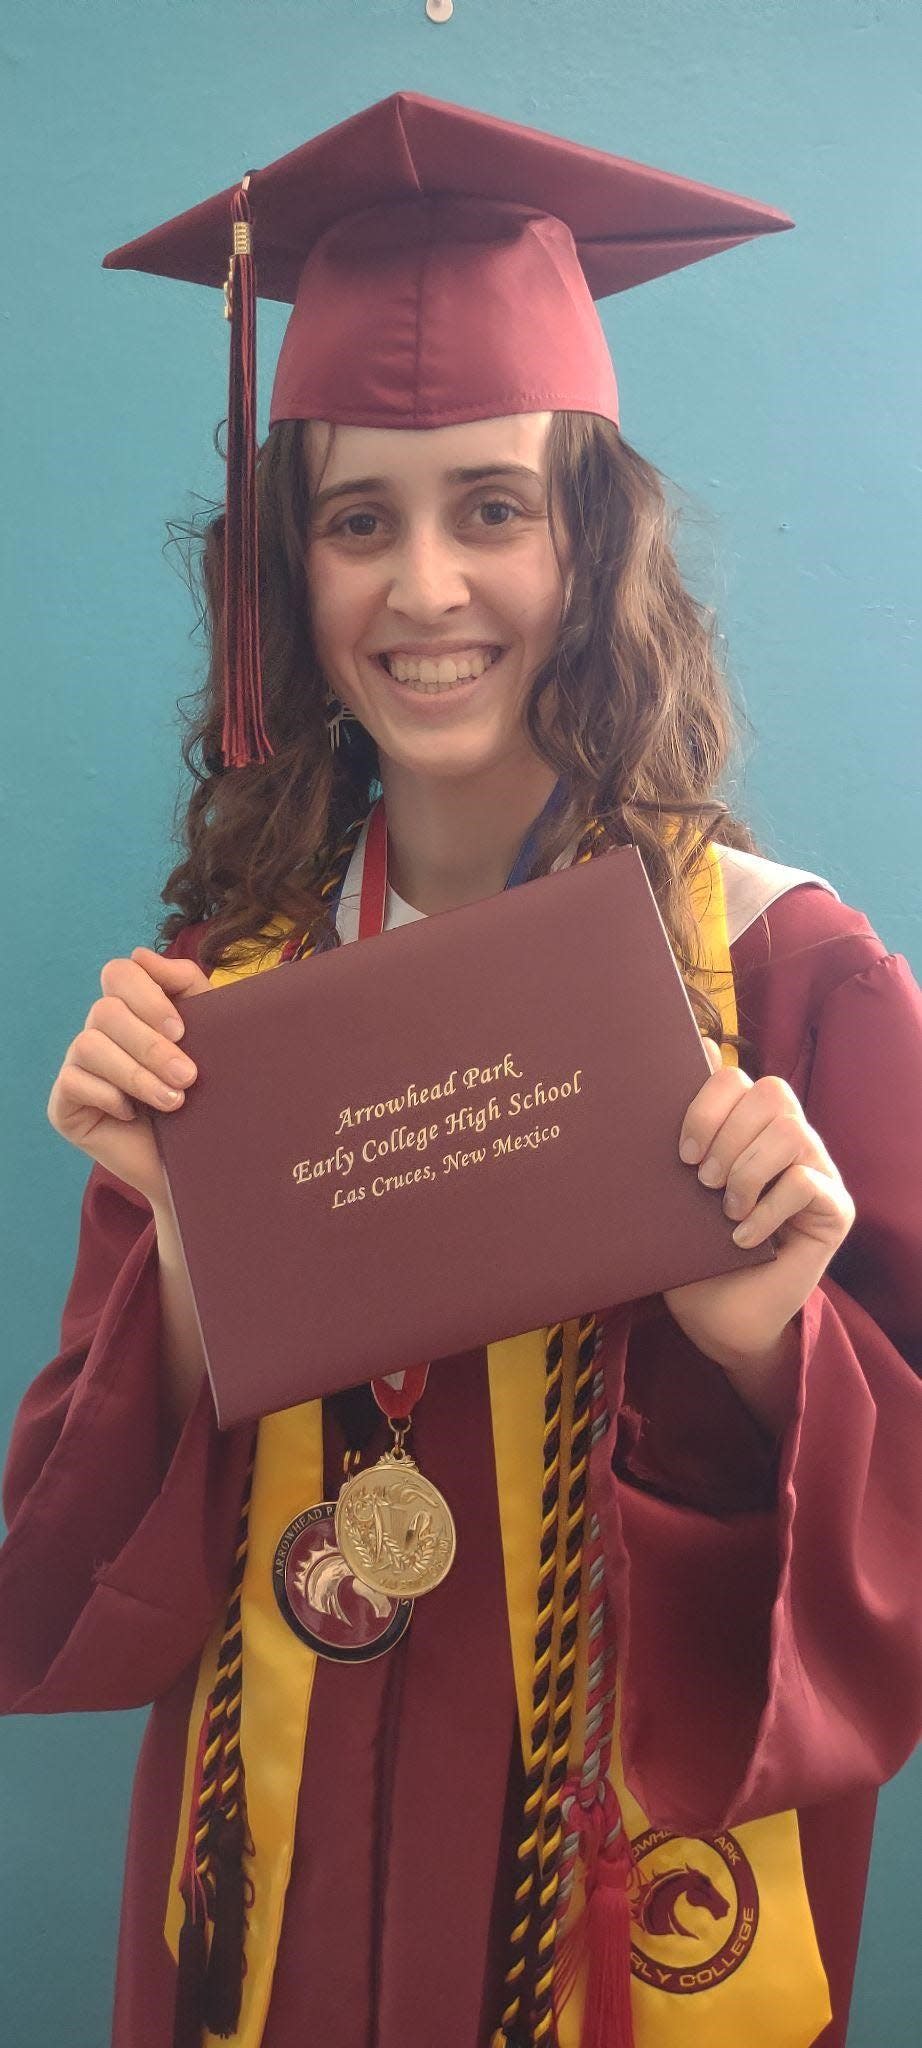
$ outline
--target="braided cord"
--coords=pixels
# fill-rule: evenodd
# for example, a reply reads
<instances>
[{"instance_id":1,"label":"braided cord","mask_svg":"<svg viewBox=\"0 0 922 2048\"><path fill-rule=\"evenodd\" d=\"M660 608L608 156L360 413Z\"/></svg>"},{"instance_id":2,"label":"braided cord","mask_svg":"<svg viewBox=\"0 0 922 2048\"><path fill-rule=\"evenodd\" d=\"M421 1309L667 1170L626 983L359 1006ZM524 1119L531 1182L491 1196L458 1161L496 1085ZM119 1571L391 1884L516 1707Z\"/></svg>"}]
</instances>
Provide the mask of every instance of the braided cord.
<instances>
[{"instance_id":1,"label":"braided cord","mask_svg":"<svg viewBox=\"0 0 922 2048\"><path fill-rule=\"evenodd\" d=\"M563 1329L559 1322L548 1329L546 1347L544 1466L534 1662L532 1727L523 1803L523 1827L517 1851L518 1871L504 1990L506 2003L490 2048L518 2048L518 2043L551 2041L554 2031L553 1993L554 1959L559 1918L557 1900L563 1832L562 1806L572 1720L573 1685L577 1648L594 1361L598 1338L596 1317L581 1318L577 1382L574 1390L566 1512L562 1513L560 1482L560 1421L563 1362ZM593 819L579 842L573 865L589 860L609 844L604 828ZM524 1993L530 1928L538 1917L534 2028ZM564 1550L563 1589L558 1600L560 1547ZM534 1895L540 1883L536 1915Z\"/></svg>"},{"instance_id":2,"label":"braided cord","mask_svg":"<svg viewBox=\"0 0 922 2048\"><path fill-rule=\"evenodd\" d=\"M605 1624L607 1599L599 1517L590 1492L586 1560L587 1644L586 1708L583 1753L578 1782L565 1796L564 1807L566 1826L562 1852L558 1907L559 1917L562 1921L570 1903L582 1832L581 1816L590 1810L599 1793L602 1764L602 1738L613 1713L615 1685ZM590 1458L609 1427L602 1366L597 1362L593 1375L590 1406Z\"/></svg>"},{"instance_id":3,"label":"braided cord","mask_svg":"<svg viewBox=\"0 0 922 2048\"><path fill-rule=\"evenodd\" d=\"M532 2039L537 2047L553 2039L555 2031L553 1996L558 1931L564 1908L559 1896L564 1835L563 1801L566 1789L583 1578L589 1450L592 1442L593 1390L596 1378L595 1364L600 1331L595 1315L580 1318L577 1376L573 1399L569 1461L565 1567L558 1658L555 1674L552 1745L543 1816L540 1854L541 1874L535 1978L532 2006ZM603 827L593 819L580 840L572 865L582 864L606 848L608 841Z\"/></svg>"},{"instance_id":4,"label":"braided cord","mask_svg":"<svg viewBox=\"0 0 922 2048\"><path fill-rule=\"evenodd\" d=\"M554 2018L552 1998L558 1923L558 1894L563 1828L561 1808L568 1766L583 1566L592 1384L599 1326L593 1314L580 1319L577 1373L573 1397L565 1534L565 1557L550 1758L541 1831L541 1881L532 2022L534 2044L546 2043L553 2036Z\"/></svg>"},{"instance_id":5,"label":"braided cord","mask_svg":"<svg viewBox=\"0 0 922 2048\"><path fill-rule=\"evenodd\" d=\"M223 1807L227 1820L236 1818L240 1805L240 1778L239 1731L242 1691L241 1592L248 1548L249 1513L255 1456L254 1433L237 1533L231 1587L217 1660L216 1677L204 1711L194 1795L194 1813L188 1873L188 1903L193 1920L198 1905L207 1919L214 1892L210 1836L214 1814Z\"/></svg>"},{"instance_id":6,"label":"braided cord","mask_svg":"<svg viewBox=\"0 0 922 2048\"><path fill-rule=\"evenodd\" d=\"M240 1720L242 1701L242 1665L243 1659L241 1613L242 1583L248 1549L249 1515L255 1454L255 1442L249 1463L235 1555L232 1588L218 1660L216 1683L212 1698L223 1719L218 1800L227 1820L235 1819L242 1803L240 1740Z\"/></svg>"},{"instance_id":7,"label":"braided cord","mask_svg":"<svg viewBox=\"0 0 922 2048\"><path fill-rule=\"evenodd\" d=\"M215 1895L214 1830L217 1823L245 1823L244 1776L240 1742L243 1672L243 1651L241 1609L243 1581L248 1553L249 1517L256 1444L254 1433L238 1527L231 1584L217 1660L215 1679L204 1710L194 1779L189 1847L181 1886L191 1920L212 1919ZM343 880L365 818L353 820L339 844L319 892L324 904L333 896ZM282 950L281 961L306 957L317 949L310 930L298 941L290 940Z\"/></svg>"},{"instance_id":8,"label":"braided cord","mask_svg":"<svg viewBox=\"0 0 922 2048\"><path fill-rule=\"evenodd\" d=\"M562 1923L571 1901L578 1859L582 1850L586 1865L587 1884L594 1882L599 1858L608 1858L617 1847L630 1858L630 1846L618 1798L609 1776L614 1737L617 1675L617 1653L598 1507L590 1497L586 1565L587 1643L586 1705L583 1750L578 1778L569 1780L564 1793L565 1830L558 1901L558 1920ZM583 1947L585 1928L576 1924L564 1938L552 1991L555 2012L558 2016L573 1987ZM610 1426L602 1365L598 1362L594 1372L591 1395L590 1459ZM579 859L602 849L603 833L595 820L581 843Z\"/></svg>"},{"instance_id":9,"label":"braided cord","mask_svg":"<svg viewBox=\"0 0 922 2048\"><path fill-rule=\"evenodd\" d=\"M491 2048L505 2048L516 2039L516 2030L522 2006L522 1988L539 1860L539 1827L550 1738L551 1715L550 1688L559 1556L558 1528L560 1501L560 1427L563 1367L563 1325L557 1322L548 1329L546 1341L542 1511L532 1693L532 1721L523 1805L523 1826L517 1850L518 1870L505 1983L506 2003Z\"/></svg>"}]
</instances>

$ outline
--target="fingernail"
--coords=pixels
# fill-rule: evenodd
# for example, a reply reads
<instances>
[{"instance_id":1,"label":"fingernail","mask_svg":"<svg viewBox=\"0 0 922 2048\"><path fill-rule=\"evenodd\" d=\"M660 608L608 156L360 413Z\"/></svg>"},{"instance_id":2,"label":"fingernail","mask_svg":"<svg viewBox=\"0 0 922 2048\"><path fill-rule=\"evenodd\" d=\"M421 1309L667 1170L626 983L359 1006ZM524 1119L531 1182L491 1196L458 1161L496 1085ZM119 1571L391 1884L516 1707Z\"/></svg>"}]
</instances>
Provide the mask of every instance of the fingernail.
<instances>
[{"instance_id":1,"label":"fingernail","mask_svg":"<svg viewBox=\"0 0 922 2048\"><path fill-rule=\"evenodd\" d=\"M701 1146L694 1139L686 1138L680 1145L680 1157L685 1163L697 1164L702 1156Z\"/></svg>"},{"instance_id":2,"label":"fingernail","mask_svg":"<svg viewBox=\"0 0 922 2048\"><path fill-rule=\"evenodd\" d=\"M749 1221L745 1221L737 1226L732 1233L733 1240L739 1245L744 1245L750 1242L755 1234L754 1226Z\"/></svg>"},{"instance_id":3,"label":"fingernail","mask_svg":"<svg viewBox=\"0 0 922 2048\"><path fill-rule=\"evenodd\" d=\"M706 1159L699 1169L699 1178L703 1184L709 1187L716 1187L722 1184L725 1178L723 1170L716 1159Z\"/></svg>"},{"instance_id":4,"label":"fingernail","mask_svg":"<svg viewBox=\"0 0 922 2048\"><path fill-rule=\"evenodd\" d=\"M195 1078L196 1070L192 1062L181 1056L168 1062L165 1070L170 1080L183 1085L189 1082Z\"/></svg>"},{"instance_id":5,"label":"fingernail","mask_svg":"<svg viewBox=\"0 0 922 2048\"><path fill-rule=\"evenodd\" d=\"M183 1036L185 1028L184 1022L180 1018L171 1015L165 1019L162 1025L162 1033L175 1042Z\"/></svg>"}]
</instances>

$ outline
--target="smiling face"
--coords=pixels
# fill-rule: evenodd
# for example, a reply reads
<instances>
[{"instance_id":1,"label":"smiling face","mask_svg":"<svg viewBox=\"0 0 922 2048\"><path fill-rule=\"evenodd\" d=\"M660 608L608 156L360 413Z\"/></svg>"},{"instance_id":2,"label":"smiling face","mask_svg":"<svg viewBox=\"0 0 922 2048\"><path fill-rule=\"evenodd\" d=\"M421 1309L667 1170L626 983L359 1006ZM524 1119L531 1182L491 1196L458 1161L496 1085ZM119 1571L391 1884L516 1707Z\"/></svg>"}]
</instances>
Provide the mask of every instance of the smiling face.
<instances>
[{"instance_id":1,"label":"smiling face","mask_svg":"<svg viewBox=\"0 0 922 2048\"><path fill-rule=\"evenodd\" d=\"M565 594L548 523L546 449L552 414L543 412L422 431L338 426L325 463L329 429L322 423L306 425L305 440L312 490L312 515L306 562L315 646L326 682L376 741L382 761L428 776L467 776L536 756L521 721L529 686L555 644Z\"/></svg>"}]
</instances>

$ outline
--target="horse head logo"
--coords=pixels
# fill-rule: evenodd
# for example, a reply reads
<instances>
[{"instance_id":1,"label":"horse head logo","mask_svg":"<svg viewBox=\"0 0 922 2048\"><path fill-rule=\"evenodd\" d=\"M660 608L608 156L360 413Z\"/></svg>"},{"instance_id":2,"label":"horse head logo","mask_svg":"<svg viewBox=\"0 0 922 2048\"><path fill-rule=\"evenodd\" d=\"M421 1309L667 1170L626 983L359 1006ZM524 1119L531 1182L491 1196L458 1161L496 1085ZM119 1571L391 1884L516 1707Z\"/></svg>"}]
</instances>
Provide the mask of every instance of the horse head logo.
<instances>
[{"instance_id":1,"label":"horse head logo","mask_svg":"<svg viewBox=\"0 0 922 2048\"><path fill-rule=\"evenodd\" d=\"M694 1930L682 1924L677 1910L683 1900L688 1908L708 1911L715 1922L725 1918L731 1909L729 1903L704 1870L686 1862L683 1866L655 1874L650 1880L641 1879L637 1895L632 1905L632 1917L645 1932L654 1936L677 1935L690 1939L694 1938Z\"/></svg>"}]
</instances>

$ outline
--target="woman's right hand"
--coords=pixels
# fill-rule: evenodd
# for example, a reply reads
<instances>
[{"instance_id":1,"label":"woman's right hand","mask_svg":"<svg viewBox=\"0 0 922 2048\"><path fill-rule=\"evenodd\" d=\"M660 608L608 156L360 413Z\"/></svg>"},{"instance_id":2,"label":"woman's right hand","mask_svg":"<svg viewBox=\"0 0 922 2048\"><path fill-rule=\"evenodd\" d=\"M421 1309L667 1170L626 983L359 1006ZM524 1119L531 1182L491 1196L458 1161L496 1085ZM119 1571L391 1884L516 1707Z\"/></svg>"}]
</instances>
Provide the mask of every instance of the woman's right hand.
<instances>
[{"instance_id":1,"label":"woman's right hand","mask_svg":"<svg viewBox=\"0 0 922 2048\"><path fill-rule=\"evenodd\" d=\"M168 1112L180 1107L197 1071L177 1042L184 1027L171 999L207 992L210 982L200 967L190 959L170 958L140 946L128 957L110 960L101 971L102 996L91 1006L84 1028L71 1043L46 1106L49 1120L58 1133L148 1199L155 1211L166 1205L166 1183L149 1113L151 1105Z\"/></svg>"}]
</instances>

